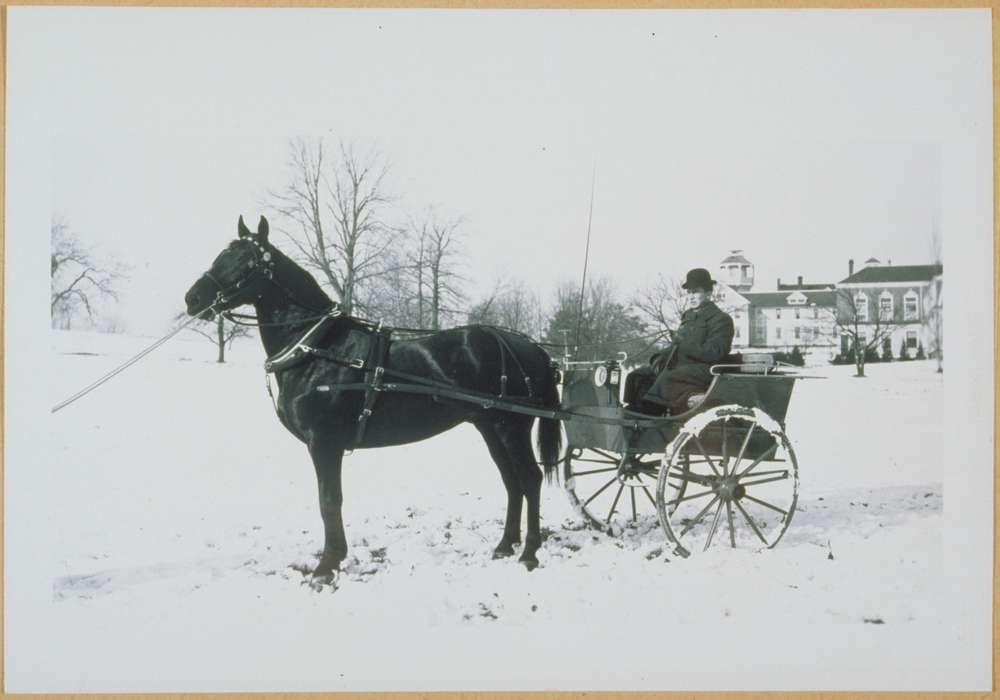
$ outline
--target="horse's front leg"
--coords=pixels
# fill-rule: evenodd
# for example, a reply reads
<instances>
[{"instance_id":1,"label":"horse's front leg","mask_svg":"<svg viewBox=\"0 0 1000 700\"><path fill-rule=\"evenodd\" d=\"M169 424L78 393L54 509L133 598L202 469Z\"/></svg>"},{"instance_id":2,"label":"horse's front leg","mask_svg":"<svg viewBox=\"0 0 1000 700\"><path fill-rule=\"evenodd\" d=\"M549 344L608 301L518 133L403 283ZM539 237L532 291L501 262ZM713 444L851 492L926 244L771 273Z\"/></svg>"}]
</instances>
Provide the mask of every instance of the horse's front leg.
<instances>
[{"instance_id":1,"label":"horse's front leg","mask_svg":"<svg viewBox=\"0 0 1000 700\"><path fill-rule=\"evenodd\" d=\"M343 500L341 476L344 449L341 445L322 440L316 440L309 446L317 477L320 511L324 527L324 549L319 563L313 574L317 576L326 576L337 570L347 554L347 546L342 517L342 506Z\"/></svg>"}]
</instances>

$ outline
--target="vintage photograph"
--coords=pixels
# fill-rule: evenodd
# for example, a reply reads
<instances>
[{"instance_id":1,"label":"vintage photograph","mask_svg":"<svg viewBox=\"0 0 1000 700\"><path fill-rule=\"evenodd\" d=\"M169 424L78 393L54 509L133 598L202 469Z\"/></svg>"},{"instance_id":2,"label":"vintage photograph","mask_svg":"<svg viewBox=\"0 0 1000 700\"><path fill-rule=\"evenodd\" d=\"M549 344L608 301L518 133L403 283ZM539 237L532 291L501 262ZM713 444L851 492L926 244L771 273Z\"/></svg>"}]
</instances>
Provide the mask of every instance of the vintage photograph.
<instances>
[{"instance_id":1,"label":"vintage photograph","mask_svg":"<svg viewBox=\"0 0 1000 700\"><path fill-rule=\"evenodd\" d=\"M7 190L5 232L5 677L7 692L506 690L980 690L992 687L993 269L992 43L989 10L462 10L16 7L7 10Z\"/></svg>"}]
</instances>

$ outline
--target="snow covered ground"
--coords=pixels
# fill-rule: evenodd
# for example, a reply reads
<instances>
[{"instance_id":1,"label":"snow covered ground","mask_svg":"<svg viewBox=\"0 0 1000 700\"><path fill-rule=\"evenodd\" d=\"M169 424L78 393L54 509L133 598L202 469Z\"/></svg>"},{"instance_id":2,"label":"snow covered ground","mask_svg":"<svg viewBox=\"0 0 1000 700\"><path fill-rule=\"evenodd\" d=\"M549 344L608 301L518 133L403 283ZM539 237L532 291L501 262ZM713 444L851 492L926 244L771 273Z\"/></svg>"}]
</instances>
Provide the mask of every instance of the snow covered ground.
<instances>
[{"instance_id":1,"label":"snow covered ground","mask_svg":"<svg viewBox=\"0 0 1000 700\"><path fill-rule=\"evenodd\" d=\"M335 585L313 588L304 572L315 563L322 539L312 468L304 448L280 427L264 390L263 353L255 340L236 345L227 364L218 365L206 340L181 336L109 384L50 418L33 469L50 508L30 521L8 521L8 537L38 530L37 568L47 573L46 613L8 654L27 690L68 691L557 688L795 688L812 672L812 687L841 688L846 678L882 677L886 688L933 686L937 634L946 614L941 605L943 478L945 438L941 414L944 382L930 361L868 366L868 379L851 378L853 367L813 368L828 378L798 383L786 426L798 454L801 484L798 510L785 538L775 550L759 552L717 548L682 561L671 556L654 518L616 538L585 528L559 485L543 489L542 524L549 536L539 552L540 568L528 574L515 560L492 561L490 554L501 533L505 497L498 473L477 433L468 425L414 446L357 452L346 460L344 490L349 559ZM51 405L140 350L150 339L79 333L53 333L55 371L45 381ZM8 610L8 625L23 622ZM7 463L8 474L27 465Z\"/></svg>"}]
</instances>

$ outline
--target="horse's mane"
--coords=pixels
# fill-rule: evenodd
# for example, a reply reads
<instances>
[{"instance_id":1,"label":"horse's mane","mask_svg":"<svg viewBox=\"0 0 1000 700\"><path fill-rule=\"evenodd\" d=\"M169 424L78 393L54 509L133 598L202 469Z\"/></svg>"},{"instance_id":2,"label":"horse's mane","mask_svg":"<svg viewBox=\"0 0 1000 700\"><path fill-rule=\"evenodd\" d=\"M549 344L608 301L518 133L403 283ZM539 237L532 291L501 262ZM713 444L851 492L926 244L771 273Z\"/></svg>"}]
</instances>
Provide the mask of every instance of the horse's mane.
<instances>
[{"instance_id":1,"label":"horse's mane","mask_svg":"<svg viewBox=\"0 0 1000 700\"><path fill-rule=\"evenodd\" d=\"M310 273L282 252L273 246L269 247L275 259L275 276L301 301L315 305L319 308L327 308L332 302L329 296Z\"/></svg>"}]
</instances>

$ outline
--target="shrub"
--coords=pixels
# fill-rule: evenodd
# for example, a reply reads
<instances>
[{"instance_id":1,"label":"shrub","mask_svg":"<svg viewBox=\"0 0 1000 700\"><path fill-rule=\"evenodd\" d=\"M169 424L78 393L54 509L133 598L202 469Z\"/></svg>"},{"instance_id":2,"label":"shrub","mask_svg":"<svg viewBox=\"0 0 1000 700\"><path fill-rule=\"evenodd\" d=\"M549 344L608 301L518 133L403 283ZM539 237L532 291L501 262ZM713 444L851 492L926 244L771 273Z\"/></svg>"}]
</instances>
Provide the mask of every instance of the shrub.
<instances>
[{"instance_id":1,"label":"shrub","mask_svg":"<svg viewBox=\"0 0 1000 700\"><path fill-rule=\"evenodd\" d=\"M789 355L788 363L801 367L805 365L805 359L801 352L800 348L797 345L793 347L792 351Z\"/></svg>"},{"instance_id":2,"label":"shrub","mask_svg":"<svg viewBox=\"0 0 1000 700\"><path fill-rule=\"evenodd\" d=\"M919 343L917 352L916 359L921 360L927 359L927 355L925 353L922 343Z\"/></svg>"},{"instance_id":3,"label":"shrub","mask_svg":"<svg viewBox=\"0 0 1000 700\"><path fill-rule=\"evenodd\" d=\"M907 351L906 342L905 338L901 340L899 352L899 360L909 360L910 358Z\"/></svg>"}]
</instances>

